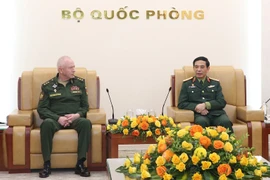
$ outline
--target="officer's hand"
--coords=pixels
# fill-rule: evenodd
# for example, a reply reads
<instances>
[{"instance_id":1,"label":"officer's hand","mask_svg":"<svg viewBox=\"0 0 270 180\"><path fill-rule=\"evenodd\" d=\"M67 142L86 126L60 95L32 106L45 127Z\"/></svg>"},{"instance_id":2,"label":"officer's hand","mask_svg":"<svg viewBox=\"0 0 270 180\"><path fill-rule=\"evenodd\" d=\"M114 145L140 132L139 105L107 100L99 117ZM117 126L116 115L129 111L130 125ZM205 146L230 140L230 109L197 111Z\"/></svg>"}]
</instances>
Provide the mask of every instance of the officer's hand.
<instances>
[{"instance_id":1,"label":"officer's hand","mask_svg":"<svg viewBox=\"0 0 270 180\"><path fill-rule=\"evenodd\" d=\"M206 115L210 112L206 109L205 108L202 112L201 110L201 115Z\"/></svg>"},{"instance_id":2,"label":"officer's hand","mask_svg":"<svg viewBox=\"0 0 270 180\"><path fill-rule=\"evenodd\" d=\"M200 103L202 104L197 104L196 108L195 109L196 112L201 113L204 109L205 111L206 107L205 103Z\"/></svg>"},{"instance_id":3,"label":"officer's hand","mask_svg":"<svg viewBox=\"0 0 270 180\"><path fill-rule=\"evenodd\" d=\"M69 124L68 122L64 124L64 127L70 126L70 122Z\"/></svg>"},{"instance_id":4,"label":"officer's hand","mask_svg":"<svg viewBox=\"0 0 270 180\"><path fill-rule=\"evenodd\" d=\"M68 120L69 123L73 123L71 122L79 118L81 116L77 113L75 114L66 114L65 116Z\"/></svg>"},{"instance_id":5,"label":"officer's hand","mask_svg":"<svg viewBox=\"0 0 270 180\"><path fill-rule=\"evenodd\" d=\"M68 123L68 119L64 116L60 116L58 120L58 123L61 125L65 127L65 123L66 125Z\"/></svg>"}]
</instances>

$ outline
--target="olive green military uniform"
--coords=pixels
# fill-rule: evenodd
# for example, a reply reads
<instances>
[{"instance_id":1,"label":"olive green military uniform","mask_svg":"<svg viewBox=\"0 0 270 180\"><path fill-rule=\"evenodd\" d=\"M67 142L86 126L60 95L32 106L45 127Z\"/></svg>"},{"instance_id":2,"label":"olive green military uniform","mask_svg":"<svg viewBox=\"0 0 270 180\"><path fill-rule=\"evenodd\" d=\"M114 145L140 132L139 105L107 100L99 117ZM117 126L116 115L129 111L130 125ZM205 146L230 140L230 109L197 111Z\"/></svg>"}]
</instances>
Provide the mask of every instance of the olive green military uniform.
<instances>
[{"instance_id":1,"label":"olive green military uniform","mask_svg":"<svg viewBox=\"0 0 270 180\"><path fill-rule=\"evenodd\" d=\"M223 109L225 107L226 103L222 92L222 88L219 81L215 79L206 77L202 85L196 77L191 77L183 81L182 87L179 98L178 105L178 109L185 109L194 111L194 123L203 126L201 127L214 126L222 126L229 129L232 133L233 131L231 122ZM208 109L206 109L210 112L206 115L202 115L194 110L196 106L201 103L206 103L206 101L208 105Z\"/></svg>"},{"instance_id":2,"label":"olive green military uniform","mask_svg":"<svg viewBox=\"0 0 270 180\"><path fill-rule=\"evenodd\" d=\"M52 144L52 140L55 132L61 129L75 129L78 134L78 160L86 157L90 141L90 134L92 126L90 120L86 119L86 114L89 108L88 99L86 91L85 80L76 76L67 82L66 86L58 82L58 73L57 76L50 80L46 82L41 86L42 90L37 110L40 116L44 120L42 123L40 128L41 142L41 146L43 157L44 162L51 160ZM79 112L80 117L72 122L69 127L65 127L61 126L58 122L59 117L68 114L74 114Z\"/></svg>"}]
</instances>

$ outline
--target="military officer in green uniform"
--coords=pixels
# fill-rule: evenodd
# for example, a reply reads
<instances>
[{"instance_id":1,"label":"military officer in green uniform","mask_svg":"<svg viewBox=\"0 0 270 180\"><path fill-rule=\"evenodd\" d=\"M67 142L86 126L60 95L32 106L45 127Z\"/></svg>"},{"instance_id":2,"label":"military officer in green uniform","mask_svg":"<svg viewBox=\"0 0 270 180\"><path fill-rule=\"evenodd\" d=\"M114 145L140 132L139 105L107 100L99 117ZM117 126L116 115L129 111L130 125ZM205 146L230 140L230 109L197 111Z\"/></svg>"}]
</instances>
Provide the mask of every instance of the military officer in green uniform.
<instances>
[{"instance_id":1,"label":"military officer in green uniform","mask_svg":"<svg viewBox=\"0 0 270 180\"><path fill-rule=\"evenodd\" d=\"M219 80L208 77L207 74L210 68L210 63L206 57L201 56L194 59L193 64L193 68L196 75L187 79L183 81L182 88L179 97L178 109L185 109L194 111L194 123L203 126L201 127L214 126L222 126L230 130L230 134L233 133L232 124L223 108L225 107L226 103L222 92L222 88L220 84Z\"/></svg>"},{"instance_id":2,"label":"military officer in green uniform","mask_svg":"<svg viewBox=\"0 0 270 180\"><path fill-rule=\"evenodd\" d=\"M86 91L85 80L74 75L75 71L75 66L73 60L67 56L62 56L57 63L58 72L56 76L43 84L41 88L42 90L37 110L43 121L40 127L41 145L42 152L44 163L44 169L39 173L39 177L43 178L48 177L51 172L50 168L51 164L52 140L54 136L54 133L61 129L75 129L78 134L78 160L75 166L75 173L85 177L89 177L90 173L83 163L86 159L86 153L87 153L90 141L90 135L92 126L90 120L86 119L86 114L89 108L88 100Z\"/></svg>"}]
</instances>

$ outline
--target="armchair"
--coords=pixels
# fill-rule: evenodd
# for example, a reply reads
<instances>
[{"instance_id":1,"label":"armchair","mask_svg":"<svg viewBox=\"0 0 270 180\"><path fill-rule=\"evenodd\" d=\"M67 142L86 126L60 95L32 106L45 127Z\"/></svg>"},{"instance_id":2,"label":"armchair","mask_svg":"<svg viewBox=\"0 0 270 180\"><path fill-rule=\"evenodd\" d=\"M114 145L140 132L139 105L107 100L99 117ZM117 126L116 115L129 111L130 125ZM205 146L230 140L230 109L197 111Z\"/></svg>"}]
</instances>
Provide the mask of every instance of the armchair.
<instances>
[{"instance_id":1,"label":"armchair","mask_svg":"<svg viewBox=\"0 0 270 180\"><path fill-rule=\"evenodd\" d=\"M221 85L224 96L227 103L226 107L224 108L229 118L233 124L233 128L236 138L241 138L245 134L249 134L248 138L243 141L243 146L248 147L256 147L254 154L257 155L262 155L262 150L263 146L262 141L262 136L264 124L264 115L262 110L256 110L246 105L246 84L245 77L242 70L238 69L235 69L231 66L211 66L208 76L220 80ZM194 75L193 66L184 66L183 69L174 69L174 75L171 76L171 85L172 89L171 98L171 106L167 106L167 114L173 118L176 122L180 122L184 126L191 125L194 121L194 115L193 111L187 110L178 109L178 100L182 85L183 80Z\"/></svg>"},{"instance_id":2,"label":"armchair","mask_svg":"<svg viewBox=\"0 0 270 180\"><path fill-rule=\"evenodd\" d=\"M7 118L8 128L5 133L6 134L7 162L7 168L10 173L23 172L30 172L31 169L39 169L43 168L43 160L41 152L40 135L40 130L39 128L42 121L39 116L36 109L38 104L42 84L57 74L57 68L34 68L33 71L24 71L18 82L18 109L14 110ZM91 141L87 157L86 167L87 165L90 170L105 170L106 166L106 115L104 110L99 107L100 99L100 85L99 78L96 74L96 71L90 71L84 68L76 68L76 75L85 79L87 88L89 105L89 110L86 117L92 122L92 130ZM72 129L64 129L55 133L53 141L53 146L51 158L51 164L52 168L74 168L77 161L77 149L78 139L77 132Z\"/></svg>"}]
</instances>

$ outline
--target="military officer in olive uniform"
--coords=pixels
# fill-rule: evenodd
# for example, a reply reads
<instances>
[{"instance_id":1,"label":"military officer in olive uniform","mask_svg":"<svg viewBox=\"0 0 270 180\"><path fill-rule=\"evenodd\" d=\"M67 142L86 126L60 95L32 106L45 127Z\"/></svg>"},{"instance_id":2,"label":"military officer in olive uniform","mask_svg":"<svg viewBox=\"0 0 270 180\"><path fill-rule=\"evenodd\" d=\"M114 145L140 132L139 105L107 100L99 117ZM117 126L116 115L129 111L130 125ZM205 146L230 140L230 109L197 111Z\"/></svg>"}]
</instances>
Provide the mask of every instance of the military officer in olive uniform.
<instances>
[{"instance_id":1,"label":"military officer in olive uniform","mask_svg":"<svg viewBox=\"0 0 270 180\"><path fill-rule=\"evenodd\" d=\"M219 80L214 79L207 76L207 74L210 68L210 63L206 57L201 56L197 58L193 61L193 68L196 75L187 79L183 81L182 87L179 98L178 109L185 109L194 111L194 123L203 126L201 127L214 126L222 126L230 130L230 134L233 133L232 124L223 108L225 107L226 103L222 92L222 88L220 84Z\"/></svg>"},{"instance_id":2,"label":"military officer in olive uniform","mask_svg":"<svg viewBox=\"0 0 270 180\"><path fill-rule=\"evenodd\" d=\"M75 173L85 177L89 177L90 173L83 163L86 159L86 153L87 153L90 141L90 134L92 126L90 120L86 119L86 114L89 108L88 100L86 91L85 80L74 75L75 71L75 66L73 61L69 56L64 56L59 59L57 64L58 72L56 76L43 84L41 88L42 90L37 110L40 116L44 120L42 123L40 128L41 146L44 163L44 169L39 173L39 177L43 178L48 177L51 172L50 168L51 164L52 140L54 136L54 133L61 129L67 129L71 128L76 130L78 134L78 160L75 169Z\"/></svg>"}]
</instances>

